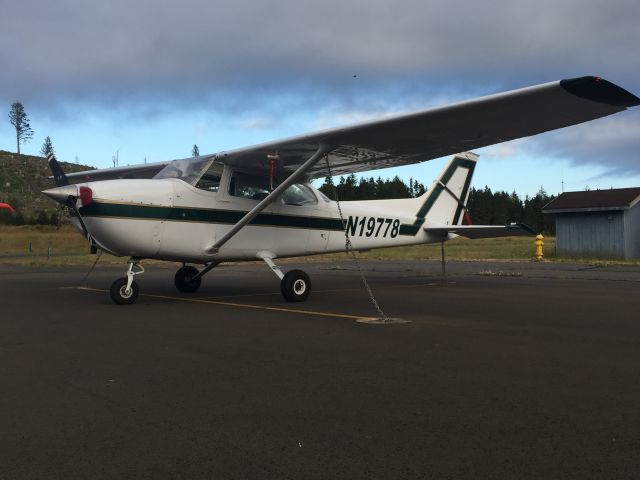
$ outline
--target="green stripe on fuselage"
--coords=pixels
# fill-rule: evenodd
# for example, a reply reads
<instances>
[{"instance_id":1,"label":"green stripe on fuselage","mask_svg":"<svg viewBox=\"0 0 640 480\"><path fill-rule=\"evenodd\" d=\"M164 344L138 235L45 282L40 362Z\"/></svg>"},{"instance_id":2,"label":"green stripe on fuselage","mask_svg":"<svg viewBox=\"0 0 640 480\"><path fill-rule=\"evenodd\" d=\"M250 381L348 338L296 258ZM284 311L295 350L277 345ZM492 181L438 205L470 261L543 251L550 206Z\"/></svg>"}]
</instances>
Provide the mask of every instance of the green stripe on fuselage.
<instances>
[{"instance_id":1,"label":"green stripe on fuselage","mask_svg":"<svg viewBox=\"0 0 640 480\"><path fill-rule=\"evenodd\" d=\"M145 205L104 203L95 201L90 204L80 208L80 213L85 216L144 219L166 221L194 222L232 224L236 223L247 213L240 211L153 206ZM261 213L249 223L253 225L285 227L294 228L303 228L323 230L343 230L340 220L320 217L284 215Z\"/></svg>"}]
</instances>

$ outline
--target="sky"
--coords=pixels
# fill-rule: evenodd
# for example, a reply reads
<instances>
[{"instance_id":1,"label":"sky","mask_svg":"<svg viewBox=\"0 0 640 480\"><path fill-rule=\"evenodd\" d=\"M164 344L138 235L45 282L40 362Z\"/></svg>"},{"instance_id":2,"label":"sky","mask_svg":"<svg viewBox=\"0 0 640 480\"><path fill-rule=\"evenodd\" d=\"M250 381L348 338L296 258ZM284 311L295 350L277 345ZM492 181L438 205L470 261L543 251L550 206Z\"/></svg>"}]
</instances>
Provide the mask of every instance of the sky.
<instances>
[{"instance_id":1,"label":"sky","mask_svg":"<svg viewBox=\"0 0 640 480\"><path fill-rule=\"evenodd\" d=\"M116 153L122 165L189 157L194 143L205 154L448 103L555 80L590 75L601 76L640 96L640 71L637 50L640 45L640 3L635 0L476 1L438 0L294 1L230 0L112 0L108 2L88 0L0 0L0 112L20 100L28 115L35 136L22 149L23 153L38 154L47 135L51 137L58 159L106 168ZM602 120L480 149L473 186L533 196L541 187L554 194L564 191L640 186L640 106ZM413 178L429 185L446 163L444 158L415 165L371 172L366 176ZM15 134L7 116L0 114L0 149L16 151Z\"/></svg>"}]
</instances>

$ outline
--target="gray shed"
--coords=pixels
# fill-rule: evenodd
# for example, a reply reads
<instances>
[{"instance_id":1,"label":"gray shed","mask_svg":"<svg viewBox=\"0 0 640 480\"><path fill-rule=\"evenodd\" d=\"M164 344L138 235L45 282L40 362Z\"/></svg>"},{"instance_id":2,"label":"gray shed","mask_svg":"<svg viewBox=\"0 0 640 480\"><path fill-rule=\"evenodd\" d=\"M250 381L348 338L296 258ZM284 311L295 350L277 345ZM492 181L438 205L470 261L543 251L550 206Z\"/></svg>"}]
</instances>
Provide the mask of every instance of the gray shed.
<instances>
[{"instance_id":1,"label":"gray shed","mask_svg":"<svg viewBox=\"0 0 640 480\"><path fill-rule=\"evenodd\" d=\"M634 259L640 258L640 187L619 189L572 192L565 192L543 207L543 213L555 214L556 224L556 251L558 256L566 255L571 256L582 255L601 258Z\"/></svg>"}]
</instances>

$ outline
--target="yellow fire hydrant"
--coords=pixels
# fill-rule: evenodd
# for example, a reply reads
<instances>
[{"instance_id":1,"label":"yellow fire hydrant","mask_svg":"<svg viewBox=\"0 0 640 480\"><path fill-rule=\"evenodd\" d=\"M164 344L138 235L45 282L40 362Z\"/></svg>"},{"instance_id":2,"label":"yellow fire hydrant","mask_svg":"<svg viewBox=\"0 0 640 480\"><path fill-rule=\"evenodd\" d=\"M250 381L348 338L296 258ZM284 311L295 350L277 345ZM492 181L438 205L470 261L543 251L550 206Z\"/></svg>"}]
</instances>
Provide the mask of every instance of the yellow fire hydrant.
<instances>
[{"instance_id":1,"label":"yellow fire hydrant","mask_svg":"<svg viewBox=\"0 0 640 480\"><path fill-rule=\"evenodd\" d=\"M538 261L542 261L543 259L543 254L544 238L542 234L538 234L535 238L536 256L536 260Z\"/></svg>"}]
</instances>

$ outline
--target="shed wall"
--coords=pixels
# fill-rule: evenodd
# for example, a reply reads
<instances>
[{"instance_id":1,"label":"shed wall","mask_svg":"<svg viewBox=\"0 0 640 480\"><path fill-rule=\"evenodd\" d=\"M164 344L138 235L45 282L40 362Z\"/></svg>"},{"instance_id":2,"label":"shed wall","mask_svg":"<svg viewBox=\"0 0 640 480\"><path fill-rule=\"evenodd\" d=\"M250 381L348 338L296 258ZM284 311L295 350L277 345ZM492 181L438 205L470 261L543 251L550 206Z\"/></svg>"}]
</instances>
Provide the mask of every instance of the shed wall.
<instances>
[{"instance_id":1,"label":"shed wall","mask_svg":"<svg viewBox=\"0 0 640 480\"><path fill-rule=\"evenodd\" d=\"M640 258L640 203L638 203L630 209L625 211L625 259L636 259Z\"/></svg>"},{"instance_id":2,"label":"shed wall","mask_svg":"<svg viewBox=\"0 0 640 480\"><path fill-rule=\"evenodd\" d=\"M603 211L597 212L562 213L556 214L556 247L558 255L585 255L606 258L625 258L625 237L624 232L625 220L624 211Z\"/></svg>"}]
</instances>

